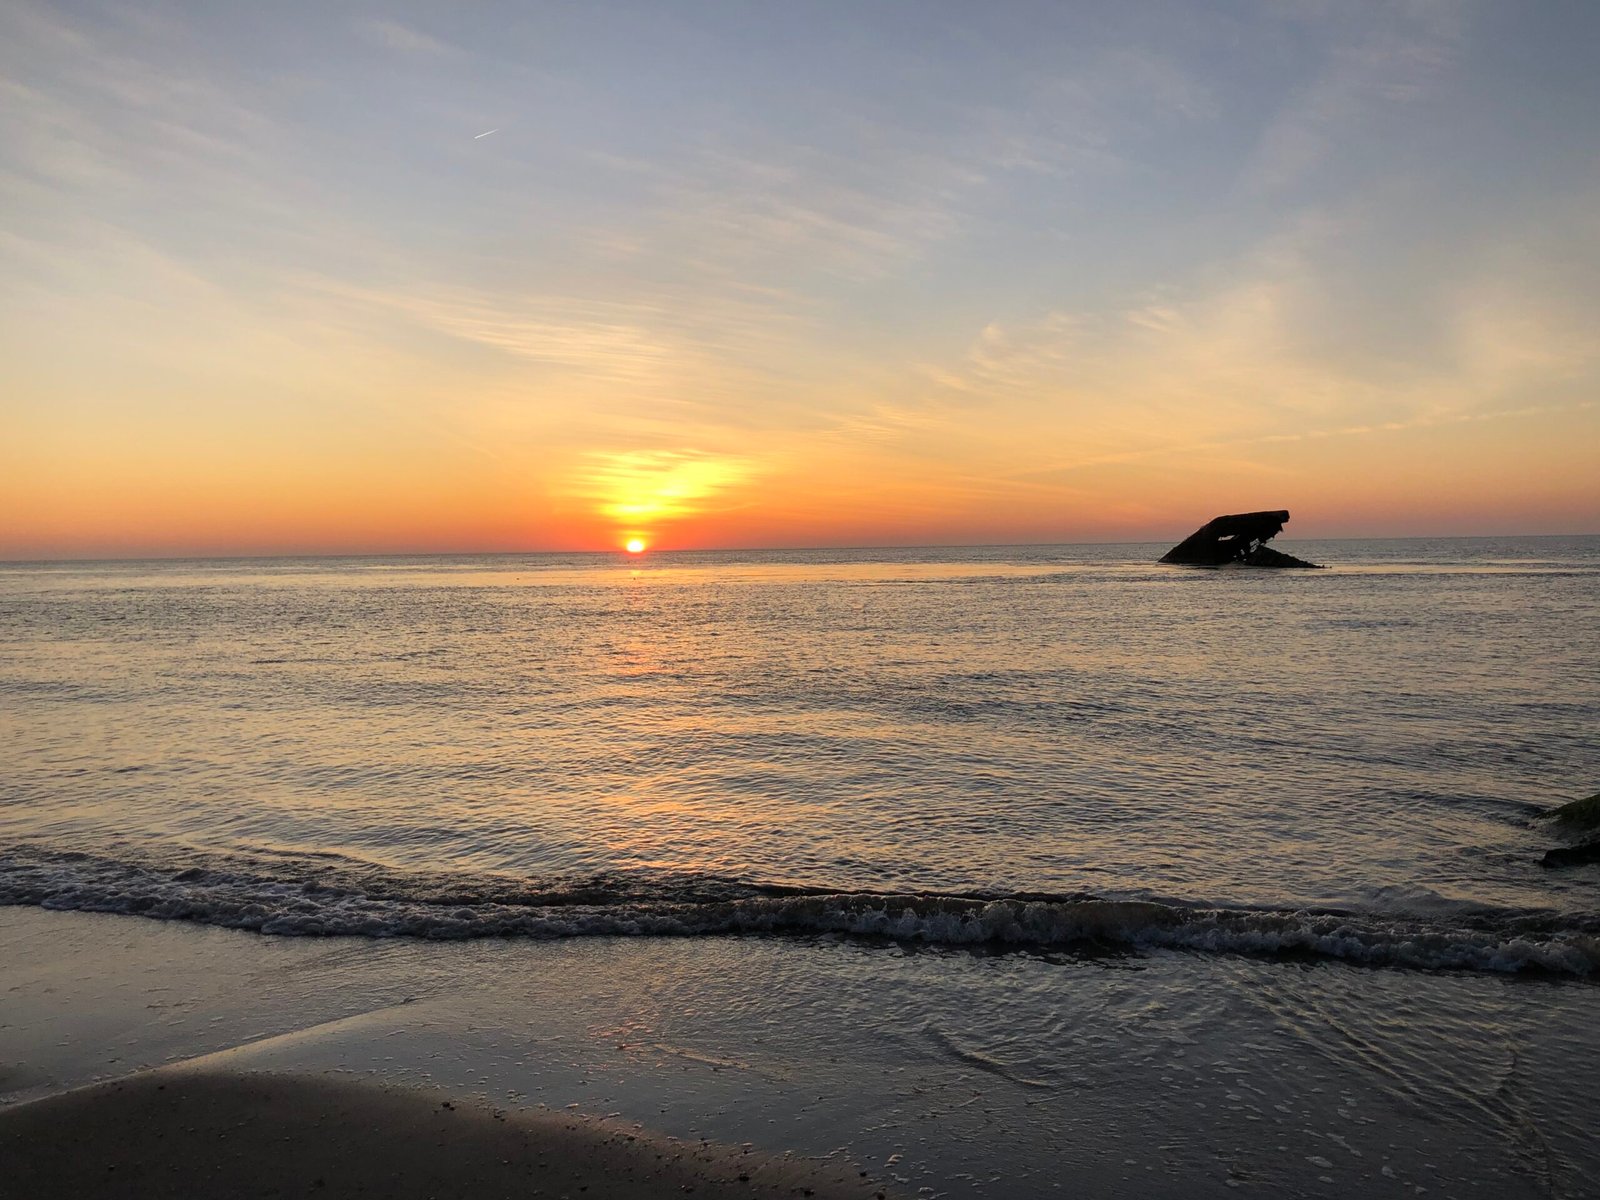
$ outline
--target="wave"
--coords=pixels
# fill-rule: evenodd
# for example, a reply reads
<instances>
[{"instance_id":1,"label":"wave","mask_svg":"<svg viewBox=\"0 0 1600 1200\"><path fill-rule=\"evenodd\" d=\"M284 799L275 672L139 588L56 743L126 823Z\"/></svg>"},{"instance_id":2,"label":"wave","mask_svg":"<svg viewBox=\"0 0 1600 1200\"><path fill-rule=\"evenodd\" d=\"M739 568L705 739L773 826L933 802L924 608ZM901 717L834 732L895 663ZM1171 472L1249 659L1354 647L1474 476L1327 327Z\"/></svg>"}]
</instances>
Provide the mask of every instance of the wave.
<instances>
[{"instance_id":1,"label":"wave","mask_svg":"<svg viewBox=\"0 0 1600 1200\"><path fill-rule=\"evenodd\" d=\"M1530 972L1582 978L1600 974L1600 919L1485 912L1453 924L1397 915L1316 910L1212 907L1090 895L840 891L816 887L751 884L717 877L650 874L532 882L507 876L399 871L332 854L222 854L130 859L24 845L0 854L0 903L188 921L273 935L435 939L824 934L886 938L933 945L1138 950L1169 949L1227 954L1334 959L1371 966L1427 970Z\"/></svg>"}]
</instances>

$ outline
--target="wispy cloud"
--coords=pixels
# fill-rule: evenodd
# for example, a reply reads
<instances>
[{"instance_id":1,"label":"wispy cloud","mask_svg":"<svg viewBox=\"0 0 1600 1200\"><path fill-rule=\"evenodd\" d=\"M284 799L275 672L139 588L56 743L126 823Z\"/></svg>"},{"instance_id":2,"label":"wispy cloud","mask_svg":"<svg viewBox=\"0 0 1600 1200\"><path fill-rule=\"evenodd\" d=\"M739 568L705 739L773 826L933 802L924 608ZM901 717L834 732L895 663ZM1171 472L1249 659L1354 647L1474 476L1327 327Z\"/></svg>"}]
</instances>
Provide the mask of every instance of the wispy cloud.
<instances>
[{"instance_id":1,"label":"wispy cloud","mask_svg":"<svg viewBox=\"0 0 1600 1200\"><path fill-rule=\"evenodd\" d=\"M974 182L957 162L897 153L893 162L868 167L795 146L781 146L759 154L718 149L703 150L687 168L662 171L654 180L655 214L641 232L659 246L679 254L708 274L758 280L795 272L828 273L854 280L880 278L956 232L960 225L962 190Z\"/></svg>"},{"instance_id":2,"label":"wispy cloud","mask_svg":"<svg viewBox=\"0 0 1600 1200\"><path fill-rule=\"evenodd\" d=\"M365 39L381 47L407 55L440 56L455 56L461 53L460 49L443 40L395 20L386 18L368 18L355 21L355 29Z\"/></svg>"},{"instance_id":3,"label":"wispy cloud","mask_svg":"<svg viewBox=\"0 0 1600 1200\"><path fill-rule=\"evenodd\" d=\"M1491 253L1487 261L1465 263L1428 296L1441 336L1401 352L1384 345L1385 369L1374 372L1372 351L1356 326L1322 328L1340 315L1321 298L1324 270L1339 258L1349 230L1338 221L1308 220L1262 242L1214 286L1185 294L1177 289L1115 315L1057 312L1023 324L991 323L978 333L960 360L924 366L927 405L1027 465L1004 475L1031 481L1083 468L1171 457L1590 411L1589 400L1551 398L1600 370L1600 337L1580 317L1580 297L1558 295L1530 262L1513 268ZM1009 442L1005 430L1030 430L1027 444ZM1064 456L1050 446L1070 445L1076 452Z\"/></svg>"},{"instance_id":4,"label":"wispy cloud","mask_svg":"<svg viewBox=\"0 0 1600 1200\"><path fill-rule=\"evenodd\" d=\"M1196 456L1249 449L1391 434L1446 427L1590 412L1600 406L1597 402L1584 401L1560 405L1537 405L1497 411L1442 413L1380 423L1221 439L1160 444L1114 453L1097 455L1036 468L1013 477L1019 480L1049 482L1093 467L1173 458L1186 459Z\"/></svg>"},{"instance_id":5,"label":"wispy cloud","mask_svg":"<svg viewBox=\"0 0 1600 1200\"><path fill-rule=\"evenodd\" d=\"M584 385L590 397L596 384L608 386L610 401L636 404L643 398L667 399L692 388L696 403L703 405L752 383L759 371L751 364L793 335L792 319L760 302L743 303L725 298L708 298L698 310L675 302L674 296L589 299L563 294L532 294L423 282L376 287L356 286L334 279L300 275L295 282L299 290L320 303L403 321L449 338L487 348Z\"/></svg>"},{"instance_id":6,"label":"wispy cloud","mask_svg":"<svg viewBox=\"0 0 1600 1200\"><path fill-rule=\"evenodd\" d=\"M1245 174L1246 187L1259 191L1273 192L1300 182L1323 163L1368 140L1373 128L1387 119L1393 108L1425 99L1452 64L1462 38L1462 13L1459 7L1416 0L1387 7L1376 31L1365 21L1329 47L1324 68L1297 91L1265 129Z\"/></svg>"}]
</instances>

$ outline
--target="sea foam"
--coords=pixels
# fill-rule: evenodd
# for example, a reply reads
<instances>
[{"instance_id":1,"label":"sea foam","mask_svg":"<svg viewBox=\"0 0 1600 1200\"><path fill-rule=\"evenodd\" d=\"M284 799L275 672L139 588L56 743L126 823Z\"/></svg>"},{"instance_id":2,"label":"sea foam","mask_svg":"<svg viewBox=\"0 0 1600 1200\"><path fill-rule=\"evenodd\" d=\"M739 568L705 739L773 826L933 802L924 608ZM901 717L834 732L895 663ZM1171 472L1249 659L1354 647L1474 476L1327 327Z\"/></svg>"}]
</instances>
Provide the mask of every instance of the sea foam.
<instances>
[{"instance_id":1,"label":"sea foam","mask_svg":"<svg viewBox=\"0 0 1600 1200\"><path fill-rule=\"evenodd\" d=\"M587 936L836 935L884 938L931 945L1135 951L1163 949L1222 954L1324 958L1388 968L1547 973L1584 978L1600 970L1600 938L1591 922L1543 913L1485 915L1457 924L1375 913L1224 907L1088 895L961 895L932 892L869 892L755 885L711 876L638 875L530 882L505 876L396 871L351 861L221 855L186 865L19 847L0 857L0 903L182 920L273 935L395 937L449 940L494 937L558 938Z\"/></svg>"}]
</instances>

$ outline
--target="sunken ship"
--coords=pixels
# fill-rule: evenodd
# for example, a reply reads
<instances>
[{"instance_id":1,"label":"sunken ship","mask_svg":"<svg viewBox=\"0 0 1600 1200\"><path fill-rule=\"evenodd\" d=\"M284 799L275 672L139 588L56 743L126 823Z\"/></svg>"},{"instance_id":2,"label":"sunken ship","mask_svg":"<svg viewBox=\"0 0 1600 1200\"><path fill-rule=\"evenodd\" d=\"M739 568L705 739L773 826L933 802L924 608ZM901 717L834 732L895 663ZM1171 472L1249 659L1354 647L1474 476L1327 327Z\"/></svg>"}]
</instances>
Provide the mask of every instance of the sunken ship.
<instances>
[{"instance_id":1,"label":"sunken ship","mask_svg":"<svg viewBox=\"0 0 1600 1200\"><path fill-rule=\"evenodd\" d=\"M1267 542L1279 534L1291 517L1287 509L1217 516L1161 557L1162 563L1207 567L1244 566L1254 567L1319 569L1317 565L1268 547Z\"/></svg>"}]
</instances>

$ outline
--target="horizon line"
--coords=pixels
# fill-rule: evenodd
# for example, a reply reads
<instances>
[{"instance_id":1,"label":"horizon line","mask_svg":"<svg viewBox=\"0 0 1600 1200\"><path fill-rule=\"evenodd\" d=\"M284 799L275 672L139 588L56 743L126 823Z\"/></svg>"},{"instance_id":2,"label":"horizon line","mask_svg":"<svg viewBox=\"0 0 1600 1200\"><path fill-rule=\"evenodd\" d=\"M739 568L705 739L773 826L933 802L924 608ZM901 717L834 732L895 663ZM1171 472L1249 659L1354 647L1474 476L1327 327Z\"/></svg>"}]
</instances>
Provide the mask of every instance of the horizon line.
<instances>
[{"instance_id":1,"label":"horizon line","mask_svg":"<svg viewBox=\"0 0 1600 1200\"><path fill-rule=\"evenodd\" d=\"M664 555L843 551L1015 549L1067 547L1168 545L1171 538L1102 541L930 543L835 545L737 546L664 549L631 554L619 548L586 550L470 550L345 551L159 554L114 556L96 555L31 558L0 557L0 566L21 566L45 564L287 560L311 559L572 556L620 558L630 561ZM1573 538L1600 537L1600 532L1566 532L1562 533L1431 534L1282 538L1291 542L1422 541L1479 540L1505 538Z\"/></svg>"}]
</instances>

